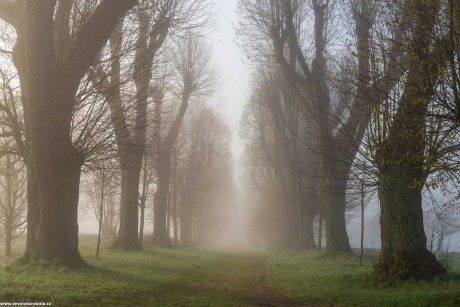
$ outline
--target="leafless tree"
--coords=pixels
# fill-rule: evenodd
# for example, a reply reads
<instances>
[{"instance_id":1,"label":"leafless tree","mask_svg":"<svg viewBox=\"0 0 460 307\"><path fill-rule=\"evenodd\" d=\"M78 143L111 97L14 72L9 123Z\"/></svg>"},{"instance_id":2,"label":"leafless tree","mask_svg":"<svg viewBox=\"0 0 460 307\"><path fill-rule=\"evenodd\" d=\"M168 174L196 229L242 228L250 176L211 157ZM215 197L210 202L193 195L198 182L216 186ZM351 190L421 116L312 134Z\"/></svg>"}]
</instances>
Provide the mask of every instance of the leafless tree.
<instances>
[{"instance_id":1,"label":"leafless tree","mask_svg":"<svg viewBox=\"0 0 460 307\"><path fill-rule=\"evenodd\" d=\"M194 241L194 226L199 227L196 222L196 210L200 202L202 207L205 201L197 202L196 198L210 192L216 188L215 183L218 181L214 179L217 163L225 164L225 160L229 158L229 144L231 137L230 131L221 115L220 115L210 107L202 103L191 109L189 115L187 124L182 131L186 138L186 146L183 146L184 153L182 166L176 171L180 172L182 180L179 194L180 202L179 211L181 236L180 234L180 242L184 245L191 245Z\"/></svg>"},{"instance_id":2,"label":"leafless tree","mask_svg":"<svg viewBox=\"0 0 460 307\"><path fill-rule=\"evenodd\" d=\"M190 99L212 93L217 84L217 68L212 64L211 54L211 50L209 46L202 37L190 30L182 39L178 41L173 51L171 60L173 64L174 72L173 83L176 97L180 98L181 102L178 111L173 120L164 138L157 144L158 148L156 165L157 185L154 201L154 231L153 236L154 244L161 246L169 246L170 244L166 226L167 204L170 185L171 167L171 155L173 147L176 141L183 121L188 108ZM161 122L156 124L161 126Z\"/></svg>"},{"instance_id":3,"label":"leafless tree","mask_svg":"<svg viewBox=\"0 0 460 307\"><path fill-rule=\"evenodd\" d=\"M2 228L2 234L5 240L5 256L9 258L12 254L11 246L13 239L17 238L26 230L26 212L27 208L26 189L26 178L25 167L20 157L8 154L1 158L0 163L0 224Z\"/></svg>"}]
</instances>

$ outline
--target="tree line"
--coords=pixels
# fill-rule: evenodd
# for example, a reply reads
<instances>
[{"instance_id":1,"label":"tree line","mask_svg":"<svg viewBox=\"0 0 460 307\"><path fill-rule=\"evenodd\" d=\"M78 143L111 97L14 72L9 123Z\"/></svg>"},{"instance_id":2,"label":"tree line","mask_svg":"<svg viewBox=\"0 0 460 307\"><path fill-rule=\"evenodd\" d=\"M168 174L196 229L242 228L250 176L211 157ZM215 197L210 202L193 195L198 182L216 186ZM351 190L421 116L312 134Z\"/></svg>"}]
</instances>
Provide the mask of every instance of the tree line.
<instances>
[{"instance_id":1,"label":"tree line","mask_svg":"<svg viewBox=\"0 0 460 307\"><path fill-rule=\"evenodd\" d=\"M133 250L140 249L144 243L145 222L153 220L153 236L148 243L166 247L180 244L189 245L207 240L207 236L216 226L216 191L224 185L231 171L229 143L232 135L223 117L207 100L219 84L219 70L212 60L208 36L213 23L212 4L206 0L87 1L83 0L18 1L0 0L1 36L1 138L0 197L1 229L6 238L6 254L11 255L11 238L27 229L25 260L58 259L66 263L82 262L78 247L78 212L83 203L89 204L99 222L99 234L112 239L112 247Z\"/></svg>"},{"instance_id":2,"label":"tree line","mask_svg":"<svg viewBox=\"0 0 460 307\"><path fill-rule=\"evenodd\" d=\"M445 268L428 249L423 220L423 195L428 191L442 192L451 198L450 206L458 197L458 95L460 7L456 1L421 0L387 1L359 0L342 1L326 0L299 1L293 0L253 1L239 0L240 22L236 29L240 45L253 69L252 94L245 108L242 125L246 145L245 172L249 183L259 195L255 218L260 234L270 245L280 248L321 248L323 219L325 223L326 249L329 253L351 253L346 227L346 211L352 204L349 200L357 181L368 190L376 189L380 208L381 251L374 268L384 280L431 277L445 272Z\"/></svg>"}]
</instances>

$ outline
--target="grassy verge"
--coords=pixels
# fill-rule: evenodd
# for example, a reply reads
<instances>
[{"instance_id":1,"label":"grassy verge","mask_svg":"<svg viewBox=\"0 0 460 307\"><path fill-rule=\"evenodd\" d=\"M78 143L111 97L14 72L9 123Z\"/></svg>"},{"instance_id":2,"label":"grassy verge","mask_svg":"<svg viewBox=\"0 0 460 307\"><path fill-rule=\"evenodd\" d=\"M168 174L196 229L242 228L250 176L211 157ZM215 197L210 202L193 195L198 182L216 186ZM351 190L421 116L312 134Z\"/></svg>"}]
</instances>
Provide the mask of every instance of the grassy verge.
<instances>
[{"instance_id":1,"label":"grassy verge","mask_svg":"<svg viewBox=\"0 0 460 307\"><path fill-rule=\"evenodd\" d=\"M364 267L360 267L358 257L342 257L332 258L315 252L293 251L270 253L246 253L234 254L200 250L147 248L139 252L103 251L99 259L95 259L96 236L82 236L80 250L88 264L77 267L67 267L51 262L36 262L21 266L13 260L0 265L0 302L50 302L55 306L231 306L276 305L293 306L300 302L316 306L460 306L460 257L456 257L453 262L453 272L442 278L429 282L401 282L388 286L375 282L370 259L366 259Z\"/></svg>"},{"instance_id":2,"label":"grassy verge","mask_svg":"<svg viewBox=\"0 0 460 307\"><path fill-rule=\"evenodd\" d=\"M24 266L13 264L7 265L4 269L0 279L0 301L13 301L17 302L34 301L52 302L56 306L74 306L78 305L95 306L135 306L202 305L206 303L217 304L225 298L213 293L204 293L195 290L194 286L197 281L206 280L206 272L202 268L207 266L207 262L211 262L216 257L211 254L202 253L198 254L186 251L155 249L147 249L139 253L121 252L115 252L103 254L100 260L86 257L88 264L80 267L70 268L47 262L38 262Z\"/></svg>"},{"instance_id":3,"label":"grassy verge","mask_svg":"<svg viewBox=\"0 0 460 307\"><path fill-rule=\"evenodd\" d=\"M433 281L409 282L398 282L390 286L377 283L372 271L371 260L367 258L364 267L359 267L359 259L354 257L332 258L314 252L294 251L273 254L267 261L266 273L269 285L282 290L291 298L304 303L322 303L343 306L460 306L460 267L458 259L454 259L453 273Z\"/></svg>"},{"instance_id":4,"label":"grassy verge","mask_svg":"<svg viewBox=\"0 0 460 307\"><path fill-rule=\"evenodd\" d=\"M80 239L80 252L88 264L77 267L68 267L52 262L35 262L23 265L14 260L0 265L0 302L51 302L53 306L245 306L244 300L253 295L250 290L252 282L259 278L260 270L254 270L254 263L264 258L264 254L247 254L241 255L199 250L147 248L139 252L128 252L103 250L99 259L95 259L96 237L83 235Z\"/></svg>"},{"instance_id":5,"label":"grassy verge","mask_svg":"<svg viewBox=\"0 0 460 307\"><path fill-rule=\"evenodd\" d=\"M217 291L202 291L196 290L212 280L213 266L219 259L219 254L211 252L197 252L185 250L152 249L148 248L139 252L103 251L99 259L95 259L95 238L91 236L81 238L81 252L88 265L71 268L49 262L37 262L26 265L19 265L15 261L3 264L0 270L0 302L50 302L55 306L150 306L221 305L225 303L227 298Z\"/></svg>"}]
</instances>

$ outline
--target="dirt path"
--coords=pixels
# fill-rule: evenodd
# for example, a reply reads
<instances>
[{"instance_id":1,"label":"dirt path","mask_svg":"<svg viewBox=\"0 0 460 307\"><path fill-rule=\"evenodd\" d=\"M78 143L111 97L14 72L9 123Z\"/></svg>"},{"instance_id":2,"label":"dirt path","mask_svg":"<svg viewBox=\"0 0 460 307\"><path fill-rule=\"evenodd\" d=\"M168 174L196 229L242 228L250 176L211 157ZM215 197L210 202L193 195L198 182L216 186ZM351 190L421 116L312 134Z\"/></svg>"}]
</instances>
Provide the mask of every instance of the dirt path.
<instances>
[{"instance_id":1,"label":"dirt path","mask_svg":"<svg viewBox=\"0 0 460 307\"><path fill-rule=\"evenodd\" d=\"M250 278L246 281L248 285L244 296L234 299L234 301L247 305L258 306L306 306L299 303L288 298L277 290L270 287L269 286L264 275L265 262L262 257L254 261L249 269L251 273Z\"/></svg>"},{"instance_id":2,"label":"dirt path","mask_svg":"<svg viewBox=\"0 0 460 307\"><path fill-rule=\"evenodd\" d=\"M266 265L264 256L259 256L225 255L220 258L215 268L215 278L212 282L212 286L209 286L207 290L216 291L224 294L229 305L246 306L323 306L325 305L306 304L302 304L289 298L280 291L269 286L266 279L265 272Z\"/></svg>"}]
</instances>

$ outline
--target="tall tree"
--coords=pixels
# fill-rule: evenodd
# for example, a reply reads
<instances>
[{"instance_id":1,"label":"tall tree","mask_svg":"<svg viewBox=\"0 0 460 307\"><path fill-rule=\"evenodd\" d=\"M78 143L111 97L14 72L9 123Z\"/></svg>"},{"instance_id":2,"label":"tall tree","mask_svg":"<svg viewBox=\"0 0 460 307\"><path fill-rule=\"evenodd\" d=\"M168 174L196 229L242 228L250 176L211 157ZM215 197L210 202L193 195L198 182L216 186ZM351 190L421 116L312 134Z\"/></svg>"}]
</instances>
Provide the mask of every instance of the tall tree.
<instances>
[{"instance_id":1,"label":"tall tree","mask_svg":"<svg viewBox=\"0 0 460 307\"><path fill-rule=\"evenodd\" d=\"M435 93L435 89L439 74L442 70L442 61L445 50L443 43L435 39L435 26L439 17L440 1L403 1L401 9L407 13L407 39L406 46L408 55L406 79L404 83L402 92L397 101L397 108L384 140L379 144L376 154L376 159L379 170L378 179L378 188L381 210L380 216L382 249L376 269L384 279L405 278L424 278L442 273L444 269L432 253L427 250L427 242L423 224L422 193L430 167L426 163L426 125L428 109Z\"/></svg>"},{"instance_id":2,"label":"tall tree","mask_svg":"<svg viewBox=\"0 0 460 307\"><path fill-rule=\"evenodd\" d=\"M38 2L34 1L20 0L11 1L3 0L0 4L0 18L12 25L16 31L17 38L13 54L13 59L20 78L27 144L26 161L28 173L28 235L26 255L29 259L46 259L57 258L67 262L80 262L81 258L78 251L78 230L77 215L80 172L84 158L73 146L71 136L72 119L76 104L75 96L78 90L80 82L108 40L113 30L123 16L137 4L137 0L103 0L90 6L92 10L79 22L71 23L76 20L69 17L76 2L68 0L47 0ZM80 26L74 28L75 23Z\"/></svg>"},{"instance_id":3,"label":"tall tree","mask_svg":"<svg viewBox=\"0 0 460 307\"><path fill-rule=\"evenodd\" d=\"M165 136L158 145L156 166L157 182L157 189L154 198L154 222L153 243L159 246L170 246L170 241L168 236L166 218L171 171L171 156L173 147L177 139L182 124L189 105L189 101L193 95L199 96L209 94L214 90L217 80L217 72L216 68L212 63L210 48L205 42L203 37L192 31L188 31L175 47L172 59L175 73L174 80L177 93L181 100L178 112L175 117Z\"/></svg>"},{"instance_id":4,"label":"tall tree","mask_svg":"<svg viewBox=\"0 0 460 307\"><path fill-rule=\"evenodd\" d=\"M229 147L230 133L222 116L210 107L203 104L201 104L191 110L189 118L189 125L182 131L186 136L188 145L185 149L184 158L184 164L181 170L183 180L180 191L180 229L181 233L180 237L182 245L191 245L194 241L194 225L197 226L196 221L198 202L198 194L202 194L217 187L210 182L215 168L216 159L220 159L219 163L224 164L229 155Z\"/></svg>"},{"instance_id":5,"label":"tall tree","mask_svg":"<svg viewBox=\"0 0 460 307\"><path fill-rule=\"evenodd\" d=\"M173 1L147 1L138 7L135 13L137 21L137 37L135 42L127 42L133 45L134 53L132 77L134 81L135 91L134 103L135 117L132 125L130 125L128 113L124 106L124 101L133 99L129 96L123 97L123 85L127 76L122 76L123 42L123 23L121 22L113 33L110 42L111 57L110 62L110 72L106 73L100 65L93 73L96 85L106 98L110 106L112 124L114 128L122 177L121 188L120 223L118 239L115 245L127 249L140 249L138 238L138 218L139 192L141 168L146 146L147 119L148 99L152 94L150 84L152 80L155 57L165 41L169 30L172 11Z\"/></svg>"}]
</instances>

